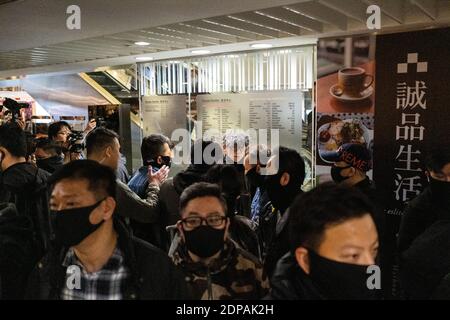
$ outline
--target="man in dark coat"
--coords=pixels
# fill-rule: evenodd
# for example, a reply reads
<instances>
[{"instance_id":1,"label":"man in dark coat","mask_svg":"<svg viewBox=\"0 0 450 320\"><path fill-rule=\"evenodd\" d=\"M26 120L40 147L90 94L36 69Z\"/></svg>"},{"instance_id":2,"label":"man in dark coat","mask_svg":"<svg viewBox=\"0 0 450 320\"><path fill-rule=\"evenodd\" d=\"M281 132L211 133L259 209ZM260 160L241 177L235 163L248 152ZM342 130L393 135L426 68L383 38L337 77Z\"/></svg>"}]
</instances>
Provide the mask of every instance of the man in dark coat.
<instances>
[{"instance_id":1,"label":"man in dark coat","mask_svg":"<svg viewBox=\"0 0 450 320\"><path fill-rule=\"evenodd\" d=\"M115 197L116 178L113 170L92 160L77 160L66 165L52 175L51 214L55 232L55 245L37 266L30 278L28 293L29 298L40 299L84 300L160 299L181 299L188 298L187 291L183 278L163 252L143 241L132 237L124 226L113 215L116 205Z\"/></svg>"}]
</instances>

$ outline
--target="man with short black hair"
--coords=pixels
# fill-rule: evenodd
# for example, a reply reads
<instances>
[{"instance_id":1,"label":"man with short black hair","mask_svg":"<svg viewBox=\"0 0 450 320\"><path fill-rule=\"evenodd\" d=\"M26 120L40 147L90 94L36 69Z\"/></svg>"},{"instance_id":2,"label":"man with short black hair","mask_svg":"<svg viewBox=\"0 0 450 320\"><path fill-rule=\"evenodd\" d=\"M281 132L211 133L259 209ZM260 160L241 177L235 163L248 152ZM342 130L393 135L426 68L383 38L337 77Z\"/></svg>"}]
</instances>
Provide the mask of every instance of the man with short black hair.
<instances>
[{"instance_id":1,"label":"man with short black hair","mask_svg":"<svg viewBox=\"0 0 450 320\"><path fill-rule=\"evenodd\" d=\"M372 217L373 208L368 198L357 189L331 184L324 184L298 197L290 209L289 225L290 245L290 252L279 261L271 281L271 299L308 300L337 299L376 299L382 297L379 288L380 274L375 272L373 282L367 281L372 274L368 268L376 263L378 246L378 236L375 224ZM368 283L373 284L373 289L369 288Z\"/></svg>"},{"instance_id":2,"label":"man with short black hair","mask_svg":"<svg viewBox=\"0 0 450 320\"><path fill-rule=\"evenodd\" d=\"M16 123L7 123L0 126L0 169L2 172L1 182L3 187L2 193L2 199L15 204L20 215L28 216L32 221L34 234L39 244L38 257L42 255L48 246L50 237L48 210L47 180L50 175L49 173L32 165L26 161L27 150L26 137L24 132Z\"/></svg>"},{"instance_id":3,"label":"man with short black hair","mask_svg":"<svg viewBox=\"0 0 450 320\"><path fill-rule=\"evenodd\" d=\"M134 175L129 182L128 185L132 190L142 198L146 197L146 190L149 182L148 180L149 168L151 168L152 173L155 173L164 166L170 168L171 164L172 152L170 147L171 143L169 139L163 135L159 134L153 134L144 138L141 145L141 153L143 165Z\"/></svg>"},{"instance_id":4,"label":"man with short black hair","mask_svg":"<svg viewBox=\"0 0 450 320\"><path fill-rule=\"evenodd\" d=\"M228 232L230 221L226 216L227 204L218 185L202 182L191 185L181 193L179 205L181 218L176 225L181 238L172 256L173 261L185 274L185 279L191 291L194 299L211 300L260 299L268 292L268 282L261 265L256 258L243 250L230 240Z\"/></svg>"},{"instance_id":5,"label":"man with short black hair","mask_svg":"<svg viewBox=\"0 0 450 320\"><path fill-rule=\"evenodd\" d=\"M61 151L61 147L56 144L52 141L46 138L41 138L36 140L36 149L34 153L36 160L36 165L40 168L50 173L52 173L63 165L63 160L60 156Z\"/></svg>"},{"instance_id":6,"label":"man with short black hair","mask_svg":"<svg viewBox=\"0 0 450 320\"><path fill-rule=\"evenodd\" d=\"M304 160L296 150L280 146L275 152L268 162L267 167L260 171L264 178L262 187L267 193L270 203L263 208L261 213L257 219L258 225L257 231L260 239L265 270L270 278L277 262L285 253L289 251L289 244L287 228L287 224L289 213L288 209L296 197L302 192L301 187L305 177L305 167Z\"/></svg>"},{"instance_id":7,"label":"man with short black hair","mask_svg":"<svg viewBox=\"0 0 450 320\"><path fill-rule=\"evenodd\" d=\"M118 215L127 218L131 218L143 223L154 223L158 220L159 212L157 209L158 201L158 194L159 190L158 186L161 181L155 178L165 175L164 170L159 173L151 176L151 181L147 188L145 200L136 195L126 184L117 179L117 188L116 192L117 202L116 210ZM116 171L120 161L120 146L119 137L114 131L104 128L97 128L88 134L86 140L87 158L98 162Z\"/></svg>"},{"instance_id":8,"label":"man with short black hair","mask_svg":"<svg viewBox=\"0 0 450 320\"><path fill-rule=\"evenodd\" d=\"M73 300L169 299L180 299L186 297L185 285L180 275L163 252L144 242L131 236L121 222L113 216L116 206L115 194L116 190L116 177L111 169L91 160L78 160L65 165L51 177L52 192L50 203L52 219L55 233L55 246L38 265L30 280L29 293L31 298Z\"/></svg>"}]
</instances>

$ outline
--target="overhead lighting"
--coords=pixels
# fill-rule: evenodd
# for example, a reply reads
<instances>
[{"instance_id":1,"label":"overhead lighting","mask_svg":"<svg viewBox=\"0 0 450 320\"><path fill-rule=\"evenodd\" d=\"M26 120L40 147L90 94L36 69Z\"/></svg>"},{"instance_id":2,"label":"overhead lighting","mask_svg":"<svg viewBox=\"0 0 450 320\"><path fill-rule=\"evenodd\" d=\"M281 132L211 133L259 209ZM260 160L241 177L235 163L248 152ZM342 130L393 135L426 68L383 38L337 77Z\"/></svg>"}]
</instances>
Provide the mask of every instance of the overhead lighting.
<instances>
[{"instance_id":1,"label":"overhead lighting","mask_svg":"<svg viewBox=\"0 0 450 320\"><path fill-rule=\"evenodd\" d=\"M151 57L144 56L141 56L134 58L139 61L149 61L154 59Z\"/></svg>"},{"instance_id":2,"label":"overhead lighting","mask_svg":"<svg viewBox=\"0 0 450 320\"><path fill-rule=\"evenodd\" d=\"M137 41L139 42L135 42L134 44L140 46L147 46L151 44L149 42L141 41Z\"/></svg>"},{"instance_id":3,"label":"overhead lighting","mask_svg":"<svg viewBox=\"0 0 450 320\"><path fill-rule=\"evenodd\" d=\"M198 50L192 50L191 53L194 54L208 54L212 52L210 50L200 49Z\"/></svg>"},{"instance_id":4,"label":"overhead lighting","mask_svg":"<svg viewBox=\"0 0 450 320\"><path fill-rule=\"evenodd\" d=\"M257 44L252 44L251 47L257 49L263 49L270 48L274 45L270 44L262 43L255 43Z\"/></svg>"}]
</instances>

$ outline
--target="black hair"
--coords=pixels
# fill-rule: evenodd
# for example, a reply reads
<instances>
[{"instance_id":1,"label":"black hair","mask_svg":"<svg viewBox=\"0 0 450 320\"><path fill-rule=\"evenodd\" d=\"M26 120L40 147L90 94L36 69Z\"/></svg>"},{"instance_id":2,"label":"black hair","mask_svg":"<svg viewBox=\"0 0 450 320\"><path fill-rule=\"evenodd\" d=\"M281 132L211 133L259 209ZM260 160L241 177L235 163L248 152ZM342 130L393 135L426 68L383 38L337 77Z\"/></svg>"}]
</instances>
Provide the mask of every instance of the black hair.
<instances>
[{"instance_id":1,"label":"black hair","mask_svg":"<svg viewBox=\"0 0 450 320\"><path fill-rule=\"evenodd\" d=\"M204 177L205 181L219 185L222 195L227 203L227 214L232 217L235 213L236 207L236 200L240 193L241 189L241 185L239 179L239 174L233 165L216 164L210 168L207 172Z\"/></svg>"},{"instance_id":2,"label":"black hair","mask_svg":"<svg viewBox=\"0 0 450 320\"><path fill-rule=\"evenodd\" d=\"M113 145L115 139L119 140L119 135L115 132L109 129L104 128L100 127L95 129L88 134L86 138L86 147L88 156L93 153L98 152L108 147Z\"/></svg>"},{"instance_id":3,"label":"black hair","mask_svg":"<svg viewBox=\"0 0 450 320\"><path fill-rule=\"evenodd\" d=\"M58 154L61 153L61 146L55 143L49 139L47 138L41 137L43 138L39 138L35 139L35 148L33 149L38 149L36 148L42 149L53 156Z\"/></svg>"},{"instance_id":4,"label":"black hair","mask_svg":"<svg viewBox=\"0 0 450 320\"><path fill-rule=\"evenodd\" d=\"M81 180L87 180L89 185L88 189L94 193L97 200L99 200L107 196L115 198L116 190L116 177L113 170L92 160L75 160L59 168L49 179L49 184L52 188L59 182L64 179Z\"/></svg>"},{"instance_id":5,"label":"black hair","mask_svg":"<svg viewBox=\"0 0 450 320\"><path fill-rule=\"evenodd\" d=\"M28 148L27 147L27 141L25 132L14 122L9 122L0 126L0 146L6 149L12 156L17 157L26 157Z\"/></svg>"},{"instance_id":6,"label":"black hair","mask_svg":"<svg viewBox=\"0 0 450 320\"><path fill-rule=\"evenodd\" d=\"M141 152L142 158L144 165L149 161L154 160L163 153L164 149L164 144L172 145L169 138L161 134L151 134L143 139L141 146Z\"/></svg>"},{"instance_id":7,"label":"black hair","mask_svg":"<svg viewBox=\"0 0 450 320\"><path fill-rule=\"evenodd\" d=\"M278 149L279 171L277 171L281 174L286 172L290 175L290 179L289 184L297 188L301 187L304 181L305 177L305 164L303 159L297 151L286 147L280 146ZM277 154L277 152L274 153Z\"/></svg>"},{"instance_id":8,"label":"black hair","mask_svg":"<svg viewBox=\"0 0 450 320\"><path fill-rule=\"evenodd\" d=\"M57 122L51 123L48 128L48 138L50 139L54 139L57 135L61 128L66 127L70 130L71 130L71 127L67 122L63 121L59 121Z\"/></svg>"},{"instance_id":9,"label":"black hair","mask_svg":"<svg viewBox=\"0 0 450 320\"><path fill-rule=\"evenodd\" d=\"M436 173L440 172L445 165L450 163L450 148L448 147L439 147L441 148L436 148L427 153L426 157L424 162L426 170L436 172Z\"/></svg>"},{"instance_id":10,"label":"black hair","mask_svg":"<svg viewBox=\"0 0 450 320\"><path fill-rule=\"evenodd\" d=\"M363 216L369 214L373 217L374 210L371 202L362 192L355 188L342 186L331 183L325 183L306 193L299 195L294 202L290 209L289 224L289 232L291 248L293 252L301 246L313 249L317 249L322 241L324 232L326 228L332 225L336 225L353 218L358 218Z\"/></svg>"},{"instance_id":11,"label":"black hair","mask_svg":"<svg viewBox=\"0 0 450 320\"><path fill-rule=\"evenodd\" d=\"M197 139L191 146L190 154L191 164L198 166L209 167L213 166L215 164L220 161L223 161L223 152L222 147L217 143L212 141ZM213 163L208 163L204 157L205 155L210 156L214 159ZM201 153L201 158L197 159L195 156L196 153ZM205 149L206 150L210 151L205 153Z\"/></svg>"},{"instance_id":12,"label":"black hair","mask_svg":"<svg viewBox=\"0 0 450 320\"><path fill-rule=\"evenodd\" d=\"M221 191L219 186L215 184L204 182L199 182L193 184L187 188L183 191L180 197L179 205L180 213L181 214L191 200L198 198L205 197L214 197L218 199L221 204L225 214L227 213L227 206L225 198L222 196Z\"/></svg>"}]
</instances>

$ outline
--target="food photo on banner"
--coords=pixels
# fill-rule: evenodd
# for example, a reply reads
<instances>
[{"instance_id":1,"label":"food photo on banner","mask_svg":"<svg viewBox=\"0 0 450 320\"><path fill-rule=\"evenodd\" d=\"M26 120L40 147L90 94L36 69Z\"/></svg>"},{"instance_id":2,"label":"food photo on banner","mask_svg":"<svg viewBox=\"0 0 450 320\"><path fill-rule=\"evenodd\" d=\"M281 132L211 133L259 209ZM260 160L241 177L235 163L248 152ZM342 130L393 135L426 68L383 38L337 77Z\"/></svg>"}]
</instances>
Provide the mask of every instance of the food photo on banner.
<instances>
[{"instance_id":1,"label":"food photo on banner","mask_svg":"<svg viewBox=\"0 0 450 320\"><path fill-rule=\"evenodd\" d=\"M317 86L317 127L316 170L317 182L321 183L332 180L330 172L334 162L330 161L329 153L341 151L343 146L350 144L359 144L365 147L371 159L373 148L374 115L375 103L375 63L373 59L374 53L374 38L366 36L351 38L340 38L319 40L317 54L318 73ZM372 169L367 174L371 177Z\"/></svg>"}]
</instances>

